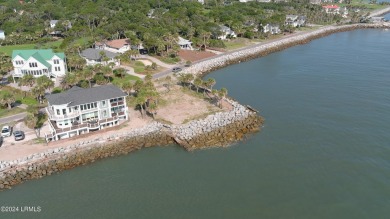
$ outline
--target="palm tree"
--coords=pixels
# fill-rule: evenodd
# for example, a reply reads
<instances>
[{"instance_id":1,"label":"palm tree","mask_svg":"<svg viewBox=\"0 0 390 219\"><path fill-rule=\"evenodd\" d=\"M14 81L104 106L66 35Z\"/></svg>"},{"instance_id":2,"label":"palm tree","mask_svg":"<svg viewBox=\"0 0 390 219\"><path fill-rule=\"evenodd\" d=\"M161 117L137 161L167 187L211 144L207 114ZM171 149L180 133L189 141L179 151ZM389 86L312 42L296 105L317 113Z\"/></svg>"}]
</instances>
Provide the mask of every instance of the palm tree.
<instances>
[{"instance_id":1,"label":"palm tree","mask_svg":"<svg viewBox=\"0 0 390 219\"><path fill-rule=\"evenodd\" d=\"M107 66L103 66L105 67L102 67L101 71L105 78L106 77L107 77L107 81L110 82L110 77L114 76L113 75L113 69L112 71L111 67Z\"/></svg>"},{"instance_id":2,"label":"palm tree","mask_svg":"<svg viewBox=\"0 0 390 219\"><path fill-rule=\"evenodd\" d=\"M90 89L92 86L91 81L94 77L95 75L94 68L90 66L88 66L88 67L84 69L82 73L83 79L87 80L89 84Z\"/></svg>"},{"instance_id":3,"label":"palm tree","mask_svg":"<svg viewBox=\"0 0 390 219\"><path fill-rule=\"evenodd\" d=\"M138 93L144 85L144 82L141 80L137 80L133 86L133 89Z\"/></svg>"},{"instance_id":4,"label":"palm tree","mask_svg":"<svg viewBox=\"0 0 390 219\"><path fill-rule=\"evenodd\" d=\"M30 113L28 113L24 119L24 124L25 122L26 126L32 129L35 129L36 125L38 121L38 118L34 115Z\"/></svg>"},{"instance_id":5,"label":"palm tree","mask_svg":"<svg viewBox=\"0 0 390 219\"><path fill-rule=\"evenodd\" d=\"M116 68L116 74L115 72L116 76L118 76L123 79L126 75L126 71L127 73L126 69L122 68L118 68L117 70Z\"/></svg>"},{"instance_id":6,"label":"palm tree","mask_svg":"<svg viewBox=\"0 0 390 219\"><path fill-rule=\"evenodd\" d=\"M194 75L190 73L188 74L186 74L186 78L185 79L187 84L188 82L189 88L190 90L191 88L192 82L194 79Z\"/></svg>"},{"instance_id":7,"label":"palm tree","mask_svg":"<svg viewBox=\"0 0 390 219\"><path fill-rule=\"evenodd\" d=\"M209 86L210 90L212 90L214 85L216 84L216 83L215 79L211 78L209 78L206 82L208 88Z\"/></svg>"},{"instance_id":8,"label":"palm tree","mask_svg":"<svg viewBox=\"0 0 390 219\"><path fill-rule=\"evenodd\" d=\"M22 86L26 86L31 87L35 84L36 80L35 79L32 75L28 74L24 75L19 81L19 84L17 85Z\"/></svg>"},{"instance_id":9,"label":"palm tree","mask_svg":"<svg viewBox=\"0 0 390 219\"><path fill-rule=\"evenodd\" d=\"M129 81L127 81L122 84L122 88L129 96L133 88L133 83Z\"/></svg>"},{"instance_id":10,"label":"palm tree","mask_svg":"<svg viewBox=\"0 0 390 219\"><path fill-rule=\"evenodd\" d=\"M54 86L54 82L49 78L45 75L43 76L42 76L38 78L37 77L36 83L37 81L37 86L41 86L43 89L48 90L49 90L49 94L51 90Z\"/></svg>"},{"instance_id":11,"label":"palm tree","mask_svg":"<svg viewBox=\"0 0 390 219\"><path fill-rule=\"evenodd\" d=\"M200 34L200 36L203 40L203 46L205 50L206 48L206 46L208 41L212 34L209 32L201 31L203 32L200 32L199 36Z\"/></svg>"},{"instance_id":12,"label":"palm tree","mask_svg":"<svg viewBox=\"0 0 390 219\"><path fill-rule=\"evenodd\" d=\"M75 85L78 81L76 75L74 74L67 73L63 78L61 82L61 86L63 89L67 89Z\"/></svg>"},{"instance_id":13,"label":"palm tree","mask_svg":"<svg viewBox=\"0 0 390 219\"><path fill-rule=\"evenodd\" d=\"M219 104L221 109L222 107L222 101L226 96L228 92L229 91L225 88L221 88L219 92L218 90Z\"/></svg>"},{"instance_id":14,"label":"palm tree","mask_svg":"<svg viewBox=\"0 0 390 219\"><path fill-rule=\"evenodd\" d=\"M147 99L146 100L146 96L141 94L142 93L137 93L137 96L135 100L137 106L138 104L140 107L140 111L143 119L144 117L144 105Z\"/></svg>"},{"instance_id":15,"label":"palm tree","mask_svg":"<svg viewBox=\"0 0 390 219\"><path fill-rule=\"evenodd\" d=\"M200 87L203 83L203 81L200 77L196 77L194 81L194 84L196 88L196 92L198 92Z\"/></svg>"},{"instance_id":16,"label":"palm tree","mask_svg":"<svg viewBox=\"0 0 390 219\"><path fill-rule=\"evenodd\" d=\"M31 91L32 93L36 98L39 102L40 103L42 103L42 98L45 94L45 88L41 86L35 86Z\"/></svg>"},{"instance_id":17,"label":"palm tree","mask_svg":"<svg viewBox=\"0 0 390 219\"><path fill-rule=\"evenodd\" d=\"M170 89L170 88L172 84L172 80L171 76L168 75L168 77L167 75L165 79L166 83L166 84L162 85L165 86L168 90L169 93Z\"/></svg>"},{"instance_id":18,"label":"palm tree","mask_svg":"<svg viewBox=\"0 0 390 219\"><path fill-rule=\"evenodd\" d=\"M12 107L12 103L14 103L16 99L15 98L14 94L13 94L9 92L4 92L0 97L0 102L3 106L5 103L8 107L8 109L11 109Z\"/></svg>"}]
</instances>

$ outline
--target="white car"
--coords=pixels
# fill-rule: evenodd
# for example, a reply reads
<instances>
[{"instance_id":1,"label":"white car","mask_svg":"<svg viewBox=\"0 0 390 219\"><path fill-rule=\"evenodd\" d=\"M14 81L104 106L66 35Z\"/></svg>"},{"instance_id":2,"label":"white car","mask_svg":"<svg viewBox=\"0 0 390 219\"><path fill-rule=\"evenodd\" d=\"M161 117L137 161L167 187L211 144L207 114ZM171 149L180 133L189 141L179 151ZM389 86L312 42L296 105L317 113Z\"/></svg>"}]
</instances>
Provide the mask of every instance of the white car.
<instances>
[{"instance_id":1,"label":"white car","mask_svg":"<svg viewBox=\"0 0 390 219\"><path fill-rule=\"evenodd\" d=\"M1 136L3 137L7 137L11 136L11 134L12 130L10 126L3 126L1 132Z\"/></svg>"}]
</instances>

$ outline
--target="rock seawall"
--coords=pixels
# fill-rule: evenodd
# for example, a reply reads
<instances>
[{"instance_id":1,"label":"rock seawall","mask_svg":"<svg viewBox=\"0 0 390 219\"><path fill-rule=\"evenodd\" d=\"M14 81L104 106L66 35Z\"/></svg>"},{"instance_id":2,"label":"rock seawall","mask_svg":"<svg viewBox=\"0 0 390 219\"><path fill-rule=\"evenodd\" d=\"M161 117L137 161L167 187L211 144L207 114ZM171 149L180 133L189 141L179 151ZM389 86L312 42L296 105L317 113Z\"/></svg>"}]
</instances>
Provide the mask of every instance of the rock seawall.
<instances>
[{"instance_id":1,"label":"rock seawall","mask_svg":"<svg viewBox=\"0 0 390 219\"><path fill-rule=\"evenodd\" d=\"M320 29L296 35L288 38L276 40L276 41L258 45L223 54L216 57L195 63L191 66L185 69L186 72L198 75L204 75L208 73L232 64L234 64L264 56L274 52L280 51L293 46L301 44L305 44L315 39L327 36L328 35L339 32L351 31L351 30L367 28L390 28L390 23L366 24L360 23L356 24L337 26L331 26L320 28Z\"/></svg>"},{"instance_id":2,"label":"rock seawall","mask_svg":"<svg viewBox=\"0 0 390 219\"><path fill-rule=\"evenodd\" d=\"M0 161L0 190L10 188L14 185L19 184L27 180L35 179L78 166L88 164L103 158L125 154L141 149L143 147L162 146L177 143L189 150L211 146L224 146L243 138L245 134L257 131L264 120L254 112L234 101L228 100L234 107L232 111L214 114L209 116L205 119L193 121L187 124L179 125L168 125L157 122L154 122L142 128L103 137L96 137L95 139L87 141L81 141L76 144L49 150L43 153L33 154L27 157L12 161Z\"/></svg>"},{"instance_id":3,"label":"rock seawall","mask_svg":"<svg viewBox=\"0 0 390 219\"><path fill-rule=\"evenodd\" d=\"M226 101L230 102L233 108L230 112L221 112L211 115L204 119L192 121L187 124L172 127L171 129L176 141L188 150L192 150L202 148L214 146L225 146L237 140L241 140L245 134L258 131L260 126L262 125L264 121L262 117L258 116L257 113L250 110L236 102L226 99Z\"/></svg>"}]
</instances>

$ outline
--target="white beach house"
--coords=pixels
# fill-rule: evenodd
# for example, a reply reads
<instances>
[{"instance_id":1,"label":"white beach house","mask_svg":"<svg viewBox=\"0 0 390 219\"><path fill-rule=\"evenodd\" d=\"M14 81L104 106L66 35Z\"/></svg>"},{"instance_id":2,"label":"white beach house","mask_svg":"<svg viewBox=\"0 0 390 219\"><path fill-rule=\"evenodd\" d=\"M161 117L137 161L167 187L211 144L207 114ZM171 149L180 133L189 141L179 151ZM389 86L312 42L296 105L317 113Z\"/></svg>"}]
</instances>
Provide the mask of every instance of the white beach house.
<instances>
[{"instance_id":1,"label":"white beach house","mask_svg":"<svg viewBox=\"0 0 390 219\"><path fill-rule=\"evenodd\" d=\"M75 86L65 92L47 95L48 105L46 109L48 116L51 133L46 133L46 141L63 139L89 132L94 131L113 126L118 125L120 120L126 120L129 118L125 97L128 95L114 85L104 85L85 89Z\"/></svg>"},{"instance_id":2,"label":"white beach house","mask_svg":"<svg viewBox=\"0 0 390 219\"><path fill-rule=\"evenodd\" d=\"M35 77L39 77L43 75L56 78L56 77L65 75L67 67L64 53L55 53L50 48L45 50L14 50L12 54L12 61L14 68L12 76L15 78L20 78L27 74L33 75Z\"/></svg>"}]
</instances>

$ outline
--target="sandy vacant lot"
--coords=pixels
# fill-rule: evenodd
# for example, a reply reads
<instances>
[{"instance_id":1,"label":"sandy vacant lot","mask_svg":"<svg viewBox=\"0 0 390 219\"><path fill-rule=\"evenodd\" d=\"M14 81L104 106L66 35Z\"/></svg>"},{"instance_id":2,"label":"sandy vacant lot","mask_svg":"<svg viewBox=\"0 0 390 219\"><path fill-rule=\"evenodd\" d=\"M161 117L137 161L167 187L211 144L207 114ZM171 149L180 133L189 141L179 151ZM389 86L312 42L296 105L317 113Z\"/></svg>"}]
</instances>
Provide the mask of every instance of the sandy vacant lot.
<instances>
[{"instance_id":1,"label":"sandy vacant lot","mask_svg":"<svg viewBox=\"0 0 390 219\"><path fill-rule=\"evenodd\" d=\"M138 59L136 60L141 62L146 66L152 65L152 62L150 60L142 59Z\"/></svg>"},{"instance_id":2,"label":"sandy vacant lot","mask_svg":"<svg viewBox=\"0 0 390 219\"><path fill-rule=\"evenodd\" d=\"M221 109L214 104L210 103L207 97L203 97L201 93L198 94L194 91L186 90L188 89L178 85L171 86L171 91L168 92L168 89L163 86L164 82L160 82L157 88L161 94L163 93L161 102L162 102L157 111L156 119L160 119L167 122L175 124L181 124L193 119L199 119L204 118L208 115L218 112L228 110L228 108Z\"/></svg>"},{"instance_id":3,"label":"sandy vacant lot","mask_svg":"<svg viewBox=\"0 0 390 219\"><path fill-rule=\"evenodd\" d=\"M211 57L216 55L217 54L207 51L198 51L184 50L180 50L179 53L180 58L186 60L188 60L192 62L207 58Z\"/></svg>"}]
</instances>

